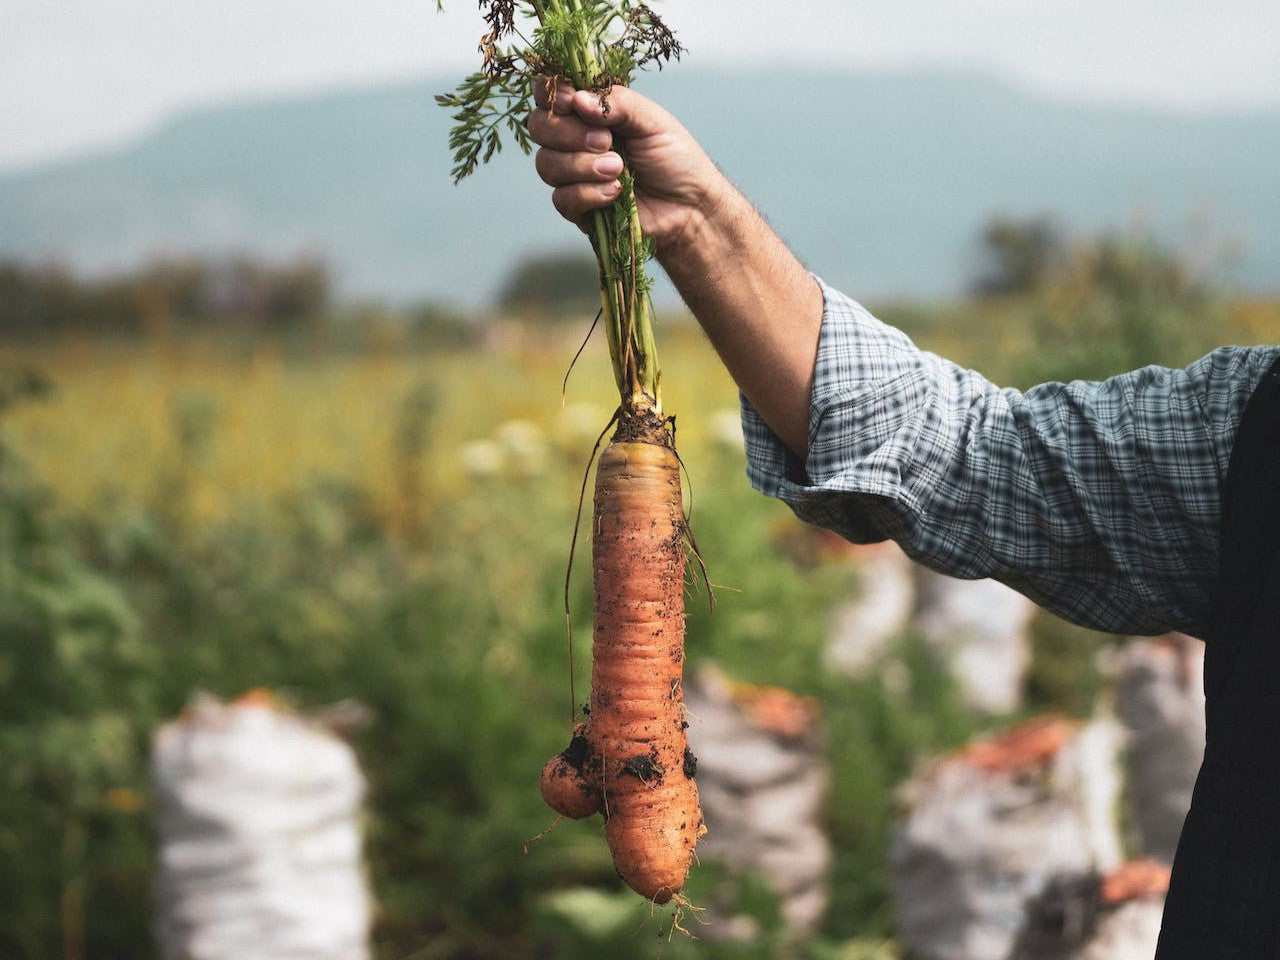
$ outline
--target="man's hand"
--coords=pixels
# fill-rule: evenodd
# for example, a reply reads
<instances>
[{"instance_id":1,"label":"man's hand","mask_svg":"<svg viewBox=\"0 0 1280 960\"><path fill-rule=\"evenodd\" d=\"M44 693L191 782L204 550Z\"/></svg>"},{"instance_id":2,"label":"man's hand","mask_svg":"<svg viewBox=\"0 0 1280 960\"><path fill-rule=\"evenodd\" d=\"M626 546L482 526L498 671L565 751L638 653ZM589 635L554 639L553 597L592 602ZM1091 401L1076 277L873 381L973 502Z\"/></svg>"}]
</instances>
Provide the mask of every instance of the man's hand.
<instances>
[{"instance_id":1,"label":"man's hand","mask_svg":"<svg viewBox=\"0 0 1280 960\"><path fill-rule=\"evenodd\" d=\"M642 230L655 241L660 254L694 236L703 222L711 218L731 187L698 144L670 113L636 92L617 85L608 95L608 113L604 111L598 93L576 90L561 80L552 89L544 82L535 83L536 108L528 121L531 137L540 147L535 158L538 175L553 188L552 199L556 209L566 218L582 227L591 210L608 205L618 196L623 159L613 146L616 135L631 167Z\"/></svg>"},{"instance_id":2,"label":"man's hand","mask_svg":"<svg viewBox=\"0 0 1280 960\"><path fill-rule=\"evenodd\" d=\"M632 173L642 229L656 244L656 257L708 335L736 382L771 428L801 459L806 455L812 376L823 310L821 289L745 198L724 177L693 138L666 110L628 88L615 87L608 97L608 114L601 107L599 95L558 82L552 98L544 82L535 91L537 106L529 120L530 137L540 146L535 162L541 178L553 188L552 200L561 215L584 228L589 212L612 202L618 196L623 159L613 148L615 135Z\"/></svg>"}]
</instances>

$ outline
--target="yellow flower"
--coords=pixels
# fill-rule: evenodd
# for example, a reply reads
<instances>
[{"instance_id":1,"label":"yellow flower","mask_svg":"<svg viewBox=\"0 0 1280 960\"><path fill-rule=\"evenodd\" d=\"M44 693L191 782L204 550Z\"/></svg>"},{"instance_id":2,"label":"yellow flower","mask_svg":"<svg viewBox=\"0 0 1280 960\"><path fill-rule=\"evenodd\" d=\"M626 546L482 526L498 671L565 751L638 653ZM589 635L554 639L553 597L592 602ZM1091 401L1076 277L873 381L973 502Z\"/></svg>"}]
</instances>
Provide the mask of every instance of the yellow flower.
<instances>
[{"instance_id":1,"label":"yellow flower","mask_svg":"<svg viewBox=\"0 0 1280 960\"><path fill-rule=\"evenodd\" d=\"M136 790L129 788L113 788L105 793L104 800L107 807L116 812L127 814L135 814L141 811L145 803L142 795Z\"/></svg>"}]
</instances>

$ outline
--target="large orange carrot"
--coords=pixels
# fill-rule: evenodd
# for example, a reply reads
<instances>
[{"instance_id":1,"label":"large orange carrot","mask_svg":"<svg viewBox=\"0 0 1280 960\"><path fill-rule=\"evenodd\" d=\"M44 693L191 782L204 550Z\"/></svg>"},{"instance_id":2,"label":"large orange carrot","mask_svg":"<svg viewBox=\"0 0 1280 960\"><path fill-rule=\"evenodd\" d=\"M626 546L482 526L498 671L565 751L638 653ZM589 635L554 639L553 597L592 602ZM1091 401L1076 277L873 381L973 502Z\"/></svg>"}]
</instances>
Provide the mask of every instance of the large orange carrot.
<instances>
[{"instance_id":1,"label":"large orange carrot","mask_svg":"<svg viewBox=\"0 0 1280 960\"><path fill-rule=\"evenodd\" d=\"M619 393L618 433L602 456L597 473L593 543L595 632L590 714L575 730L570 747L545 765L541 786L546 801L562 815L580 819L601 811L617 871L632 888L658 903L666 903L680 891L703 827L694 781L695 761L687 746L682 704L684 548L686 535L678 463L662 408L649 279L644 268L653 248L643 235L632 175L624 170L617 199L586 218L600 278L601 318ZM596 90L604 98L614 83L627 83L637 68L678 58L683 47L647 4L619 0L479 0L489 29L479 41L484 66L437 102L456 111L451 132L455 180L464 179L498 150L502 131L507 129L527 153L532 145L524 128L533 86L561 76L579 90ZM624 142L614 142L613 149L626 159Z\"/></svg>"},{"instance_id":2,"label":"large orange carrot","mask_svg":"<svg viewBox=\"0 0 1280 960\"><path fill-rule=\"evenodd\" d=\"M681 890L703 827L694 776L697 763L688 746L682 696L684 617L685 526L678 461L663 424L651 414L644 425L626 421L600 458L596 478L593 533L594 623L592 687L588 720L576 727L569 748L546 763L541 782L544 799L558 813L577 819L601 811L616 871L631 888L656 903L665 903Z\"/></svg>"}]
</instances>

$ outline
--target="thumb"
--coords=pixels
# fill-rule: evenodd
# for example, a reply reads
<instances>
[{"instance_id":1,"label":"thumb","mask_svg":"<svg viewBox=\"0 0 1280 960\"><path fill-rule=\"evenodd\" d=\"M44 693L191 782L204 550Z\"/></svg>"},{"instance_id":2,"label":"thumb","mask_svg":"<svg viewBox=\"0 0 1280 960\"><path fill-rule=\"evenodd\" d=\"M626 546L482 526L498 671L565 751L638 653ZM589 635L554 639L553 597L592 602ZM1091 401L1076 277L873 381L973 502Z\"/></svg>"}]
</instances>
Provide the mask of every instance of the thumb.
<instances>
[{"instance_id":1,"label":"thumb","mask_svg":"<svg viewBox=\"0 0 1280 960\"><path fill-rule=\"evenodd\" d=\"M575 113L588 124L610 128L617 134L625 138L650 135L662 129L668 114L654 102L625 86L615 85L606 93L583 90L575 91L572 105Z\"/></svg>"}]
</instances>

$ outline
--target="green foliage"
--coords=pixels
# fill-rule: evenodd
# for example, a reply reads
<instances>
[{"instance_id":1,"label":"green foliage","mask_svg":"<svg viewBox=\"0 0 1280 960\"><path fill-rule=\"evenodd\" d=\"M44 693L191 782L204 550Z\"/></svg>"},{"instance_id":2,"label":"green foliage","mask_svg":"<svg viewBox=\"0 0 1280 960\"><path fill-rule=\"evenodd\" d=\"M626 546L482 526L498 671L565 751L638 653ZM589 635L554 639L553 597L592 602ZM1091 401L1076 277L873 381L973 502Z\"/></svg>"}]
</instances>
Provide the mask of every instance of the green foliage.
<instances>
[{"instance_id":1,"label":"green foliage","mask_svg":"<svg viewBox=\"0 0 1280 960\"><path fill-rule=\"evenodd\" d=\"M1097 380L1146 365L1183 366L1219 344L1225 328L1225 299L1211 284L1190 253L1171 249L1148 233L1105 234L1072 245L1051 218L1039 217L1023 221L997 217L985 227L982 238L986 264L974 282L974 292L984 298L1002 298L1011 312L1007 325L1025 333L1012 377L1025 385L1052 380Z\"/></svg>"},{"instance_id":2,"label":"green foliage","mask_svg":"<svg viewBox=\"0 0 1280 960\"><path fill-rule=\"evenodd\" d=\"M481 164L488 163L496 153L501 152L504 132L513 138L523 153L527 154L533 149L526 127L531 105L527 79L522 76L492 76L478 71L465 78L454 93L438 95L436 99L438 105L459 111L453 115L456 123L450 134L449 146L453 153L454 166L452 172L455 184L471 175Z\"/></svg>"},{"instance_id":3,"label":"green foliage","mask_svg":"<svg viewBox=\"0 0 1280 960\"><path fill-rule=\"evenodd\" d=\"M6 876L0 880L0 956L26 960L65 955L146 957L153 839L147 817L147 750L150 734L200 687L227 698L262 684L305 709L355 697L371 707L376 721L354 741L369 782L367 847L378 910L376 949L382 958L692 957L734 960L766 956L886 960L895 954L885 858L897 787L921 762L979 732L944 671L914 637L906 636L866 681L825 676L821 661L829 607L854 585L851 568L788 550L800 525L785 508L748 490L740 451L681 430L693 527L719 601L712 614L699 578L689 579L689 665L713 659L735 678L784 686L820 699L831 782L824 822L833 842L832 904L821 936L806 944L787 943L769 893L750 877L728 896L759 925L757 942L734 946L671 937L671 914L639 902L616 881L597 822L565 823L523 852L550 819L533 784L545 758L564 746L571 708L562 604L564 566L585 447L532 468L474 476L463 489L434 487L429 464L462 408L480 418L514 415L485 409L486 383L516 381L516 360L467 353L463 385L442 381L443 350L384 402L386 482L400 511L391 517L370 484L321 474L272 503L236 510L228 520L200 521L196 502L212 463L237 426L227 403L196 378L171 394L169 453L150 465L144 495L129 501L118 495L85 512L69 510L0 440L0 841ZM1068 328L1086 305L1112 304L1128 320L1098 325L1095 352L1128 356L1152 346L1148 338L1123 339L1124 324L1190 322L1198 289L1147 259L1109 248L1077 285L943 310L901 312L927 346L935 340L963 360L997 358L1022 375L1046 348L1035 323L1057 304ZM1101 688L1096 655L1106 638L1045 618L1037 621L1029 707L1087 715ZM571 579L578 703L587 695L590 592L584 549ZM0 368L0 414L58 388L36 369ZM704 862L691 879L694 901L709 902L719 868ZM689 369L682 380L694 395L701 371ZM485 362L500 373L488 381L476 372ZM991 336L1008 339L1005 354L991 348ZM1145 321L1140 303L1166 312Z\"/></svg>"},{"instance_id":4,"label":"green foliage","mask_svg":"<svg viewBox=\"0 0 1280 960\"><path fill-rule=\"evenodd\" d=\"M228 521L204 526L190 522L200 474L227 429L210 397L194 389L179 394L170 420L176 443L151 503L70 515L10 456L3 461L0 521L0 751L7 759L0 787L0 850L8 867L0 893L14 909L0 912L0 955L32 960L86 948L86 956L145 957L153 840L147 818L147 746L154 729L176 715L196 688L229 698L252 686L265 686L302 708L353 698L371 706L376 722L354 741L371 786L365 832L378 910L376 940L381 957L653 956L725 958L805 955L806 946L787 943L771 896L755 879L743 879L735 902L757 919L762 937L750 948L670 940L671 915L639 902L617 882L597 822L564 823L524 854L524 843L550 823L534 784L545 758L565 745L570 709L562 600L564 568L581 455L532 471L476 479L461 496L423 489L415 470L441 414L439 386L427 375L388 412L392 470L424 502L413 521L390 533L363 488L323 477L265 511L245 509ZM713 658L741 679L783 684L825 700L835 790L827 817L842 850L833 919L855 912L868 923L832 919L838 936L888 931L881 863L893 781L938 743L953 743L962 729L929 666L910 661L910 693L824 680L820 668L827 608L850 587L846 567L801 565L774 547L797 523L784 508L747 490L740 451L694 443L692 520L720 599L709 615L704 587L690 578L690 660ZM577 699L586 697L590 605L589 566L581 554L570 583L577 649ZM692 889L705 898L718 872L710 863ZM694 914L681 921L697 934Z\"/></svg>"},{"instance_id":5,"label":"green foliage","mask_svg":"<svg viewBox=\"0 0 1280 960\"><path fill-rule=\"evenodd\" d=\"M498 304L502 310L525 318L558 319L580 322L584 314L588 317L600 308L598 273L594 258L588 253L559 252L532 255L520 260L505 282L499 295Z\"/></svg>"},{"instance_id":6,"label":"green foliage","mask_svg":"<svg viewBox=\"0 0 1280 960\"><path fill-rule=\"evenodd\" d=\"M480 338L479 325L466 317L461 311L440 304L424 303L411 308L408 315L410 340L416 345L428 348L455 350L475 346Z\"/></svg>"},{"instance_id":7,"label":"green foliage","mask_svg":"<svg viewBox=\"0 0 1280 960\"><path fill-rule=\"evenodd\" d=\"M975 720L964 707L953 680L921 641L909 634L868 679L854 681L831 677L825 681L823 697L832 779L826 823L834 848L840 851L832 870L833 903L825 927L830 934L842 938L873 936L885 940L894 933L886 865L890 830L899 812L896 802L896 788L924 762L967 741L977 730Z\"/></svg>"},{"instance_id":8,"label":"green foliage","mask_svg":"<svg viewBox=\"0 0 1280 960\"><path fill-rule=\"evenodd\" d=\"M1115 640L1111 636L1082 628L1046 614L1033 621L1031 644L1033 656L1026 679L1026 694L1027 708L1033 711L1052 709L1078 718L1087 718L1093 715L1104 686L1104 678L1099 663L1102 652Z\"/></svg>"},{"instance_id":9,"label":"green foliage","mask_svg":"<svg viewBox=\"0 0 1280 960\"><path fill-rule=\"evenodd\" d=\"M1032 293L1043 288L1062 266L1067 246L1065 238L1052 218L1043 216L1022 220L998 215L982 229L982 266L972 285L973 292L980 296L1003 296Z\"/></svg>"},{"instance_id":10,"label":"green foliage","mask_svg":"<svg viewBox=\"0 0 1280 960\"><path fill-rule=\"evenodd\" d=\"M225 258L157 259L135 270L96 278L85 277L57 263L28 263L14 259L0 259L0 334L25 338L44 338L78 332L124 336L171 327L203 327L230 322L253 328L274 329L294 328L321 320L330 308L331 280L324 262L305 256L286 263L270 263L247 255Z\"/></svg>"},{"instance_id":11,"label":"green foliage","mask_svg":"<svg viewBox=\"0 0 1280 960\"><path fill-rule=\"evenodd\" d=\"M144 624L122 585L83 560L74 531L52 513L49 498L10 451L0 445L0 649L0 795L0 856L7 866L0 879L0 956L46 957L60 930L68 948L91 939L120 947L101 956L127 956L124 945L146 937L146 842L126 823L145 791L147 735L158 719L155 662L144 640ZM90 900L112 902L110 911L91 908Z\"/></svg>"},{"instance_id":12,"label":"green foliage","mask_svg":"<svg viewBox=\"0 0 1280 960\"><path fill-rule=\"evenodd\" d=\"M1030 312L1031 330L1039 349L1027 359L1026 376L1032 380L1100 379L1149 364L1180 367L1218 345L1224 320L1224 300L1196 275L1185 257L1167 250L1150 237L1103 237L1077 252L1068 275L1058 287L1046 291Z\"/></svg>"},{"instance_id":13,"label":"green foliage","mask_svg":"<svg viewBox=\"0 0 1280 960\"><path fill-rule=\"evenodd\" d=\"M629 0L481 0L489 30L480 40L483 67L465 78L454 92L436 96L437 105L455 111L449 145L454 158L453 181L465 179L502 149L502 136L510 136L525 154L532 148L526 128L532 105L532 86L550 77L566 77L578 88L606 92L614 83L629 83L637 69L677 57L682 50L674 37L652 10ZM512 36L525 43L504 44Z\"/></svg>"},{"instance_id":14,"label":"green foliage","mask_svg":"<svg viewBox=\"0 0 1280 960\"><path fill-rule=\"evenodd\" d=\"M781 558L773 541L778 529L799 524L781 504L764 501L740 480L744 470L738 453L723 452L718 457L703 454L699 471L690 478L690 523L717 599L713 611L700 578L693 575L687 602L687 654L692 665L704 658L732 666L736 678L747 682L777 684L802 693L814 692L822 674L821 653L826 624L814 611L826 609L849 589L850 572L837 566L806 568Z\"/></svg>"},{"instance_id":15,"label":"green foliage","mask_svg":"<svg viewBox=\"0 0 1280 960\"><path fill-rule=\"evenodd\" d=\"M52 381L39 369L30 365L4 364L0 366L0 416L16 405L33 400L45 399L53 392Z\"/></svg>"}]
</instances>

